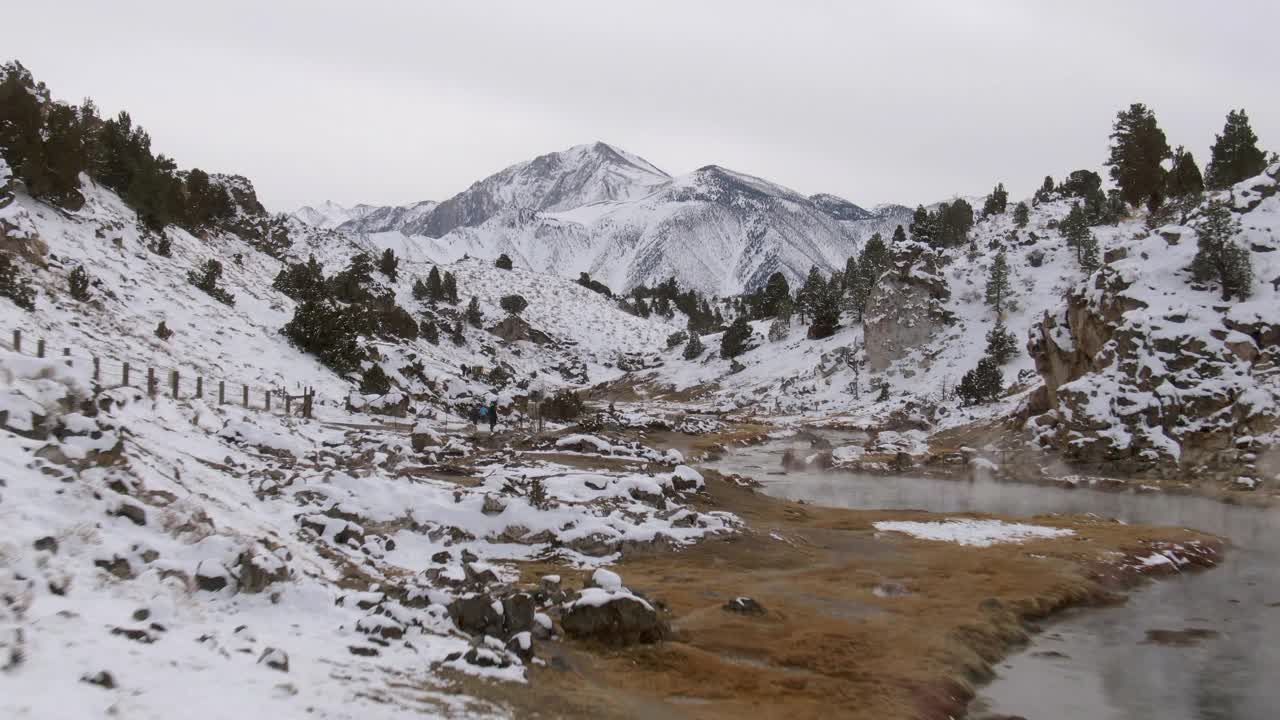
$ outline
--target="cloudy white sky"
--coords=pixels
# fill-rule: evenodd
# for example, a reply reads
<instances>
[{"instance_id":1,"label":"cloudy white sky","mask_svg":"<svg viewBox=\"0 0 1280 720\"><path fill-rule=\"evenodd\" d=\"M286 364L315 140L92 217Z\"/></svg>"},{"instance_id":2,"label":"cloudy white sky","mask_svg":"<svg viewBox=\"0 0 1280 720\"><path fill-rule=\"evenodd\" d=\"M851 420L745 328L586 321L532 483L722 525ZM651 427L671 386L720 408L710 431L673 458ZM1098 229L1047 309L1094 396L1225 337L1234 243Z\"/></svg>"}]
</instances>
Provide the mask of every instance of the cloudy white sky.
<instances>
[{"instance_id":1,"label":"cloudy white sky","mask_svg":"<svg viewBox=\"0 0 1280 720\"><path fill-rule=\"evenodd\" d=\"M983 194L999 179L1017 196L1028 195L1045 175L1101 165L1114 112L1135 100L1153 107L1172 144L1186 144L1203 165L1228 108L1245 106L1265 147L1280 148L1280 103L1274 52L1280 2L1154 2L884 2L756 1L535 2L245 1L44 0L5 4L3 56L19 58L63 100L92 96L107 113L127 108L153 135L154 147L188 166L246 174L273 210L319 201L393 203L446 198L487 174L542 153L593 140L608 141L677 174L713 163L768 178L806 193L831 192L863 204L928 202L959 194Z\"/></svg>"}]
</instances>

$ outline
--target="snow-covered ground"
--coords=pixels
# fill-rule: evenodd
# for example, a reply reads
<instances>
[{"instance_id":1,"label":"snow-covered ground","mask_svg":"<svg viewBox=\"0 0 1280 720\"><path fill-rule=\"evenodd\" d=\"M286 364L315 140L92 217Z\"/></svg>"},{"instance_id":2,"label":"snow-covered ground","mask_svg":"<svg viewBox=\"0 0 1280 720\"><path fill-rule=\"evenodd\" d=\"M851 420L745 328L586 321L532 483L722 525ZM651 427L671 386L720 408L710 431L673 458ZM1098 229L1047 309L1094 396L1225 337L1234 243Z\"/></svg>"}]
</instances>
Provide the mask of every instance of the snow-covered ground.
<instances>
[{"instance_id":1,"label":"snow-covered ground","mask_svg":"<svg viewBox=\"0 0 1280 720\"><path fill-rule=\"evenodd\" d=\"M986 547L999 543L1015 543L1038 539L1058 538L1073 535L1074 531L1070 529L991 520L960 519L952 518L940 521L881 521L873 524L876 529L883 532L901 533L923 540L951 542L967 546Z\"/></svg>"},{"instance_id":2,"label":"snow-covered ground","mask_svg":"<svg viewBox=\"0 0 1280 720\"><path fill-rule=\"evenodd\" d=\"M155 367L162 386L167 387L169 369L180 369L185 393L194 392L194 377L203 376L208 389L222 379L237 399L241 383L253 387L255 404L266 389L298 394L305 387L315 388L321 415L339 412L353 386L289 343L279 330L291 319L296 303L270 286L283 264L233 234L216 232L200 238L172 225L165 231L172 245L168 258L147 250L156 238L140 231L133 212L114 194L84 179L85 207L74 214L58 210L21 194L0 212L11 238L48 251L37 264L21 263L39 291L31 313L0 297L0 327L7 344L12 330L21 330L28 353L43 338L51 355L68 347L77 365L100 357L108 380L117 379L124 361L132 365L131 383L138 384L148 367ZM516 371L515 381L536 382L548 391L571 384L556 368L581 368L590 383L619 377L618 356L658 350L675 328L659 319L642 319L621 311L613 301L566 279L523 270L501 271L490 262L474 259L439 268L457 275L462 310L473 295L479 299L485 329L507 317L498 304L504 295L519 294L530 303L522 317L552 340L547 346L527 341L505 343L485 330L465 326L466 345L451 344L443 326L438 346L421 339L398 343L374 342L383 356L380 363L402 390L430 398L437 407L451 399L489 396L492 388L461 376L460 365L490 368L502 362ZM357 251L378 257L384 246L340 233L300 231L288 256L300 262L315 254L329 275L340 271ZM401 259L397 284L387 283L401 305L418 318L423 306L411 296L414 280L426 278L432 266L406 246L396 246ZM220 285L235 297L235 306L225 306L187 282L187 272L208 259L218 259L225 269ZM72 301L66 290L70 271L83 265L92 279L89 302ZM421 362L432 387L399 371L412 362ZM174 335L166 341L154 336L162 320Z\"/></svg>"},{"instance_id":3,"label":"snow-covered ground","mask_svg":"<svg viewBox=\"0 0 1280 720\"><path fill-rule=\"evenodd\" d=\"M419 471L436 460L464 461L476 452L465 437L420 426L425 443L415 452L404 435L327 429L320 424L197 401L152 400L131 387L94 393L86 369L7 353L0 354L0 411L8 428L0 458L0 599L0 713L6 717L81 718L108 712L129 717L162 717L181 707L184 718L314 715L320 717L502 716L501 708L447 691L440 667L520 682L526 661L497 642L482 653L494 666L457 660L475 644L450 616L454 602L518 579L512 561L554 557L571 566L593 567L614 561L623 546L662 543L671 549L739 525L728 513L693 511L680 498L701 488L702 478L673 455L633 447L633 469L583 471L530 457L482 461L471 484L433 478ZM91 414L78 411L86 398L94 400Z\"/></svg>"},{"instance_id":4,"label":"snow-covered ground","mask_svg":"<svg viewBox=\"0 0 1280 720\"><path fill-rule=\"evenodd\" d=\"M997 420L1027 410L1029 399L1045 385L1027 345L1048 319L1064 316L1069 294L1087 303L1125 304L1114 316L1117 339L1089 361L1097 367L1058 389L1059 394L1076 390L1095 399L1075 411L1081 424L1110 429L1114 452L1123 452L1134 429L1125 429L1126 418L1164 407L1165 424L1190 437L1209 423L1196 424L1195 405L1202 398L1227 399L1227 414L1274 418L1280 409L1280 373L1268 370L1266 326L1275 327L1280 299L1280 195L1275 192L1280 168L1273 167L1265 174L1210 196L1228 200L1238 209L1243 231L1234 241L1249 249L1255 277L1249 299L1223 302L1215 285L1194 288L1188 268L1196 253L1196 213L1185 226L1171 225L1149 230L1145 211L1114 226L1093 226L1102 256L1111 258L1096 275L1083 272L1056 225L1069 212L1072 200L1054 200L1032 208L1026 228L1015 228L1012 211L978 221L971 234L978 253L960 247L944 251L941 271L951 295L942 306L954 319L923 344L879 373L869 369L863 325L848 323L828 339L809 340L798 321L780 342L767 341L770 320L752 322L756 347L735 359L741 370L719 355L721 335L703 337L707 352L691 362L682 359L682 345L664 354L665 367L646 373L651 382L679 390L701 387L707 404L781 424L834 422L876 429L891 419L927 428L930 433L975 422ZM997 320L983 293L996 247L1006 248L1012 292L1003 320L1018 342L1017 354L1001 368L1008 394L992 404L966 408L954 394L957 384L985 353L987 334ZM1114 358L1123 338L1140 343L1134 364ZM1206 356L1225 369L1219 374L1186 366L1187 359ZM1118 276L1125 287L1120 300L1100 288L1104 277ZM1265 448L1277 445L1275 432L1251 432L1247 440ZM1073 342L1061 320L1054 336L1069 351ZM1153 422L1147 433L1157 445L1165 431ZM1263 327L1261 339L1239 332L1240 327ZM1179 440L1166 438L1167 451L1176 460Z\"/></svg>"}]
</instances>

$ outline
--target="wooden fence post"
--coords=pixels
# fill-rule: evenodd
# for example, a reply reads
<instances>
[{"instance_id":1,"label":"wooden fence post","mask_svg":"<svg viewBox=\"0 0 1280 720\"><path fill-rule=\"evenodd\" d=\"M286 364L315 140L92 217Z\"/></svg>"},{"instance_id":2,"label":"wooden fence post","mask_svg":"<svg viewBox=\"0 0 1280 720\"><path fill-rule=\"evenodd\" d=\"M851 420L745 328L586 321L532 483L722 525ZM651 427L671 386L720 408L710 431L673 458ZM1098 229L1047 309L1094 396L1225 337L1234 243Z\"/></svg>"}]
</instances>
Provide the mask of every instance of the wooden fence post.
<instances>
[{"instance_id":1,"label":"wooden fence post","mask_svg":"<svg viewBox=\"0 0 1280 720\"><path fill-rule=\"evenodd\" d=\"M66 366L71 367L73 363L70 358L71 352L70 348L64 348L63 352L64 362Z\"/></svg>"},{"instance_id":2,"label":"wooden fence post","mask_svg":"<svg viewBox=\"0 0 1280 720\"><path fill-rule=\"evenodd\" d=\"M93 369L92 379L95 384L100 382L101 368L100 358L96 357L92 357Z\"/></svg>"},{"instance_id":3,"label":"wooden fence post","mask_svg":"<svg viewBox=\"0 0 1280 720\"><path fill-rule=\"evenodd\" d=\"M271 391L267 389L264 393L264 409L269 412L270 411Z\"/></svg>"},{"instance_id":4,"label":"wooden fence post","mask_svg":"<svg viewBox=\"0 0 1280 720\"><path fill-rule=\"evenodd\" d=\"M312 394L309 388L307 392L304 396L303 403L303 417L309 420L312 416Z\"/></svg>"},{"instance_id":5,"label":"wooden fence post","mask_svg":"<svg viewBox=\"0 0 1280 720\"><path fill-rule=\"evenodd\" d=\"M147 392L150 397L155 397L156 393L156 380L154 368L149 367L147 371Z\"/></svg>"},{"instance_id":6,"label":"wooden fence post","mask_svg":"<svg viewBox=\"0 0 1280 720\"><path fill-rule=\"evenodd\" d=\"M291 403L292 397L286 393L284 396L284 412L286 416L291 415Z\"/></svg>"},{"instance_id":7,"label":"wooden fence post","mask_svg":"<svg viewBox=\"0 0 1280 720\"><path fill-rule=\"evenodd\" d=\"M15 353L21 353L21 330L13 330L13 348Z\"/></svg>"},{"instance_id":8,"label":"wooden fence post","mask_svg":"<svg viewBox=\"0 0 1280 720\"><path fill-rule=\"evenodd\" d=\"M242 385L242 403L243 407L248 408L249 406L249 387L246 385Z\"/></svg>"},{"instance_id":9,"label":"wooden fence post","mask_svg":"<svg viewBox=\"0 0 1280 720\"><path fill-rule=\"evenodd\" d=\"M45 340L42 338L37 341L37 358L45 358Z\"/></svg>"},{"instance_id":10,"label":"wooden fence post","mask_svg":"<svg viewBox=\"0 0 1280 720\"><path fill-rule=\"evenodd\" d=\"M218 389L218 404L221 405L225 404L225 381L221 380L220 379Z\"/></svg>"},{"instance_id":11,"label":"wooden fence post","mask_svg":"<svg viewBox=\"0 0 1280 720\"><path fill-rule=\"evenodd\" d=\"M198 376L196 380L196 384L195 397L199 399L203 399L203 380L202 376Z\"/></svg>"},{"instance_id":12,"label":"wooden fence post","mask_svg":"<svg viewBox=\"0 0 1280 720\"><path fill-rule=\"evenodd\" d=\"M171 383L172 397L177 400L179 396L179 371L175 369L171 371Z\"/></svg>"},{"instance_id":13,"label":"wooden fence post","mask_svg":"<svg viewBox=\"0 0 1280 720\"><path fill-rule=\"evenodd\" d=\"M130 363L126 361L122 363L122 386L129 386L130 382Z\"/></svg>"}]
</instances>

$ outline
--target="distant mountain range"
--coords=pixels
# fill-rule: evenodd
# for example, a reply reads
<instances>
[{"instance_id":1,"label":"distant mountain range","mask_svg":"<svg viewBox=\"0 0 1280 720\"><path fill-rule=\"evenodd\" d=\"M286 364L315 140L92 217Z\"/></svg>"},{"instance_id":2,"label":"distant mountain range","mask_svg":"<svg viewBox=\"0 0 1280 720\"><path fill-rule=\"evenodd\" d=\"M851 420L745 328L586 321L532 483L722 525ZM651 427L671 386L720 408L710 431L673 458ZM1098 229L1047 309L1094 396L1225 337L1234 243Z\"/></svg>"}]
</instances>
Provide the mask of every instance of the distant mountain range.
<instances>
[{"instance_id":1,"label":"distant mountain range","mask_svg":"<svg viewBox=\"0 0 1280 720\"><path fill-rule=\"evenodd\" d=\"M519 265L572 278L586 271L618 292L675 277L684 286L723 296L757 288L779 270L793 283L800 282L814 264L827 273L837 271L874 231L890 235L896 225L909 223L910 209L892 204L869 210L831 194L807 196L759 178L713 165L674 178L644 159L600 141L545 155L512 166L482 180L443 202L424 201L404 206L359 205L348 208L328 202L299 209L294 216L309 224L367 236L377 243L395 247L414 246L421 256L447 263L467 255L487 258L506 253Z\"/></svg>"}]
</instances>

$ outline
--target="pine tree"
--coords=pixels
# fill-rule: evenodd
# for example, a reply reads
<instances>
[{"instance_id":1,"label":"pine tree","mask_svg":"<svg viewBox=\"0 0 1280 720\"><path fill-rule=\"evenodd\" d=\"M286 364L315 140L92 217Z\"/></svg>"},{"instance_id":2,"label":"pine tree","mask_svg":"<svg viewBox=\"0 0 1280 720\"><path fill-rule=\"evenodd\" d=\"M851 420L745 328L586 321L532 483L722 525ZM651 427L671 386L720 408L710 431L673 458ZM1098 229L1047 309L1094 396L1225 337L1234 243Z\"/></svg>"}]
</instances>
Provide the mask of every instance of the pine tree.
<instances>
[{"instance_id":1,"label":"pine tree","mask_svg":"<svg viewBox=\"0 0 1280 720\"><path fill-rule=\"evenodd\" d=\"M1200 171L1191 153L1180 146L1173 152L1172 166L1168 174L1167 195L1172 198L1179 198L1191 195L1199 196L1204 190L1204 182Z\"/></svg>"},{"instance_id":2,"label":"pine tree","mask_svg":"<svg viewBox=\"0 0 1280 720\"><path fill-rule=\"evenodd\" d=\"M902 225L897 225L892 238L892 243L896 245L905 242L907 238L906 233Z\"/></svg>"},{"instance_id":3,"label":"pine tree","mask_svg":"<svg viewBox=\"0 0 1280 720\"><path fill-rule=\"evenodd\" d=\"M1033 194L1033 204L1036 205L1052 200L1056 190L1055 182L1051 176L1046 176L1043 181L1041 187Z\"/></svg>"},{"instance_id":4,"label":"pine tree","mask_svg":"<svg viewBox=\"0 0 1280 720\"><path fill-rule=\"evenodd\" d=\"M163 341L168 341L174 333L167 326L166 322L162 320L158 324L154 331L154 335L159 339Z\"/></svg>"},{"instance_id":5,"label":"pine tree","mask_svg":"<svg viewBox=\"0 0 1280 720\"><path fill-rule=\"evenodd\" d=\"M425 286L428 300L433 303L444 300L445 296L444 288L438 267L433 265L429 273Z\"/></svg>"},{"instance_id":6,"label":"pine tree","mask_svg":"<svg viewBox=\"0 0 1280 720\"><path fill-rule=\"evenodd\" d=\"M810 270L803 285L797 293L795 304L803 318L812 314L814 300L819 293L825 292L826 284L818 267L814 264Z\"/></svg>"},{"instance_id":7,"label":"pine tree","mask_svg":"<svg viewBox=\"0 0 1280 720\"><path fill-rule=\"evenodd\" d=\"M349 274L354 282L363 285L368 284L372 279L373 266L371 258L366 253L357 253L350 258L347 269L344 271Z\"/></svg>"},{"instance_id":8,"label":"pine tree","mask_svg":"<svg viewBox=\"0 0 1280 720\"><path fill-rule=\"evenodd\" d=\"M1224 288L1229 286L1236 295L1242 300L1248 299L1252 294L1254 278L1250 251L1236 242L1229 242L1222 248L1223 262L1222 276Z\"/></svg>"},{"instance_id":9,"label":"pine tree","mask_svg":"<svg viewBox=\"0 0 1280 720\"><path fill-rule=\"evenodd\" d=\"M90 276L81 264L72 269L68 277L69 293L72 298L79 302L84 302L90 299Z\"/></svg>"},{"instance_id":10,"label":"pine tree","mask_svg":"<svg viewBox=\"0 0 1280 720\"><path fill-rule=\"evenodd\" d=\"M223 288L217 287L223 273L223 267L217 259L209 259L196 269L188 271L188 279L189 283L208 294L219 302L232 307L235 301L233 296Z\"/></svg>"},{"instance_id":11,"label":"pine tree","mask_svg":"<svg viewBox=\"0 0 1280 720\"><path fill-rule=\"evenodd\" d=\"M691 320L687 331L688 337L682 356L686 360L692 360L701 356L705 350L704 344L701 341L699 333L694 330Z\"/></svg>"},{"instance_id":12,"label":"pine tree","mask_svg":"<svg viewBox=\"0 0 1280 720\"><path fill-rule=\"evenodd\" d=\"M362 395L384 395L391 391L391 380L379 364L375 363L363 372L360 381L359 389Z\"/></svg>"},{"instance_id":13,"label":"pine tree","mask_svg":"<svg viewBox=\"0 0 1280 720\"><path fill-rule=\"evenodd\" d=\"M739 314L730 325L723 335L721 346L721 356L727 359L731 359L740 355L748 349L748 344L751 334L751 329L744 314Z\"/></svg>"},{"instance_id":14,"label":"pine tree","mask_svg":"<svg viewBox=\"0 0 1280 720\"><path fill-rule=\"evenodd\" d=\"M1133 103L1128 110L1118 113L1111 136L1112 142L1108 159L1105 164L1110 167L1110 176L1120 190L1122 198L1130 205L1137 206L1145 203L1149 211L1157 210L1163 202L1166 183L1164 169L1161 163L1172 156L1164 132L1160 129L1153 113L1141 103Z\"/></svg>"},{"instance_id":15,"label":"pine tree","mask_svg":"<svg viewBox=\"0 0 1280 720\"><path fill-rule=\"evenodd\" d=\"M858 257L851 255L846 261L844 271L840 274L841 288L841 292L848 292L855 282L858 272Z\"/></svg>"},{"instance_id":16,"label":"pine tree","mask_svg":"<svg viewBox=\"0 0 1280 720\"><path fill-rule=\"evenodd\" d=\"M450 272L446 272L443 277L442 288L443 299L450 305L456 305L460 300L458 292L457 283L455 275Z\"/></svg>"},{"instance_id":17,"label":"pine tree","mask_svg":"<svg viewBox=\"0 0 1280 720\"><path fill-rule=\"evenodd\" d=\"M837 279L833 276L829 282L823 282L815 288L815 292L810 301L812 316L812 321L808 333L809 338L818 339L829 337L838 329L840 317L840 301L841 295Z\"/></svg>"},{"instance_id":18,"label":"pine tree","mask_svg":"<svg viewBox=\"0 0 1280 720\"><path fill-rule=\"evenodd\" d=\"M476 328L481 328L483 317L478 301L478 297L473 296L470 301L464 313L467 323Z\"/></svg>"},{"instance_id":19,"label":"pine tree","mask_svg":"<svg viewBox=\"0 0 1280 720\"><path fill-rule=\"evenodd\" d=\"M1095 235L1091 232L1087 232L1078 249L1078 262L1082 270L1086 273L1091 273L1098 269L1101 264L1099 244Z\"/></svg>"},{"instance_id":20,"label":"pine tree","mask_svg":"<svg viewBox=\"0 0 1280 720\"><path fill-rule=\"evenodd\" d=\"M304 352L315 354L321 363L340 374L350 373L357 369L364 354L359 347L356 312L355 308L344 308L329 300L311 300L303 301L295 310L293 318L285 325L283 332L290 342Z\"/></svg>"},{"instance_id":21,"label":"pine tree","mask_svg":"<svg viewBox=\"0 0 1280 720\"><path fill-rule=\"evenodd\" d=\"M420 277L416 278L412 287L412 293L413 297L416 301L423 302L430 300L430 292L427 286Z\"/></svg>"},{"instance_id":22,"label":"pine tree","mask_svg":"<svg viewBox=\"0 0 1280 720\"><path fill-rule=\"evenodd\" d=\"M451 340L455 346L461 346L465 344L465 338L462 318L460 316L454 323L451 330L450 337Z\"/></svg>"},{"instance_id":23,"label":"pine tree","mask_svg":"<svg viewBox=\"0 0 1280 720\"><path fill-rule=\"evenodd\" d=\"M990 268L988 281L986 285L985 294L986 302L994 308L998 316L1002 313L1010 291L1009 270L1006 253L1002 248L996 255Z\"/></svg>"},{"instance_id":24,"label":"pine tree","mask_svg":"<svg viewBox=\"0 0 1280 720\"><path fill-rule=\"evenodd\" d=\"M862 322L870 298L880 277L891 265L891 256L879 233L876 233L867 241L856 263L857 270L853 283L849 286L847 306L855 322Z\"/></svg>"},{"instance_id":25,"label":"pine tree","mask_svg":"<svg viewBox=\"0 0 1280 720\"><path fill-rule=\"evenodd\" d=\"M1203 282L1214 281L1219 282L1224 302L1234 295L1246 300L1252 293L1253 273L1249 251L1233 242L1241 229L1241 223L1234 216L1228 204L1220 199L1207 203L1198 226L1198 249L1191 267L1194 280Z\"/></svg>"},{"instance_id":26,"label":"pine tree","mask_svg":"<svg viewBox=\"0 0 1280 720\"><path fill-rule=\"evenodd\" d=\"M982 211L982 217L984 218L1004 213L1007 207L1008 198L1008 194L1002 183L998 183L991 193L986 197Z\"/></svg>"},{"instance_id":27,"label":"pine tree","mask_svg":"<svg viewBox=\"0 0 1280 720\"><path fill-rule=\"evenodd\" d=\"M986 356L993 358L998 365L1004 365L1017 354L1017 345L1015 337L1006 327L1002 318L998 317L996 323L986 336Z\"/></svg>"},{"instance_id":28,"label":"pine tree","mask_svg":"<svg viewBox=\"0 0 1280 720\"><path fill-rule=\"evenodd\" d=\"M513 267L513 263L510 257L505 253L501 253L495 262L495 266L500 269L507 270L511 270Z\"/></svg>"},{"instance_id":29,"label":"pine tree","mask_svg":"<svg viewBox=\"0 0 1280 720\"><path fill-rule=\"evenodd\" d=\"M960 245L967 241L969 232L973 225L973 210L971 205L961 197L949 203L943 203L933 219L933 226L931 244L940 247L952 247Z\"/></svg>"},{"instance_id":30,"label":"pine tree","mask_svg":"<svg viewBox=\"0 0 1280 720\"><path fill-rule=\"evenodd\" d=\"M788 311L791 303L791 296L789 284L782 272L775 272L770 277L763 291L762 310L761 317L775 317L784 312Z\"/></svg>"},{"instance_id":31,"label":"pine tree","mask_svg":"<svg viewBox=\"0 0 1280 720\"><path fill-rule=\"evenodd\" d=\"M392 249L388 248L383 251L380 258L379 265L379 271L393 283L397 282L399 261Z\"/></svg>"},{"instance_id":32,"label":"pine tree","mask_svg":"<svg viewBox=\"0 0 1280 720\"><path fill-rule=\"evenodd\" d=\"M888 247L883 240L880 233L874 233L863 246L857 263L859 274L869 277L874 282L883 271L888 269L892 263L892 257Z\"/></svg>"},{"instance_id":33,"label":"pine tree","mask_svg":"<svg viewBox=\"0 0 1280 720\"><path fill-rule=\"evenodd\" d=\"M26 276L8 253L0 252L0 297L5 297L9 299L20 308L30 311L35 310L35 292Z\"/></svg>"},{"instance_id":34,"label":"pine tree","mask_svg":"<svg viewBox=\"0 0 1280 720\"><path fill-rule=\"evenodd\" d=\"M1083 255L1086 243L1091 236L1086 214L1080 203L1075 202L1068 214L1059 224L1059 230L1063 235L1067 246L1075 250L1077 262L1083 265Z\"/></svg>"},{"instance_id":35,"label":"pine tree","mask_svg":"<svg viewBox=\"0 0 1280 720\"><path fill-rule=\"evenodd\" d=\"M911 239L915 241L928 244L932 244L934 236L934 219L929 212L925 209L923 205L918 205L915 211L909 228Z\"/></svg>"},{"instance_id":36,"label":"pine tree","mask_svg":"<svg viewBox=\"0 0 1280 720\"><path fill-rule=\"evenodd\" d=\"M79 174L85 167L86 156L83 126L74 108L56 103L46 104L38 97L45 88L17 61L0 66L0 133L0 157L4 158L15 176L21 179L30 195L71 210L78 210L83 204L83 197L79 192Z\"/></svg>"},{"instance_id":37,"label":"pine tree","mask_svg":"<svg viewBox=\"0 0 1280 720\"><path fill-rule=\"evenodd\" d=\"M1029 222L1029 208L1025 202L1019 202L1015 208L1014 215L1014 222L1016 227L1023 228L1027 226Z\"/></svg>"},{"instance_id":38,"label":"pine tree","mask_svg":"<svg viewBox=\"0 0 1280 720\"><path fill-rule=\"evenodd\" d=\"M433 321L424 321L421 325L422 334L426 341L433 345L439 345L439 334L437 324Z\"/></svg>"},{"instance_id":39,"label":"pine tree","mask_svg":"<svg viewBox=\"0 0 1280 720\"><path fill-rule=\"evenodd\" d=\"M1266 167L1266 154L1257 147L1257 138L1251 127L1245 109L1228 113L1222 134L1216 136L1216 140L1211 150L1211 159L1206 169L1206 183L1211 189L1223 189L1260 174Z\"/></svg>"},{"instance_id":40,"label":"pine tree","mask_svg":"<svg viewBox=\"0 0 1280 720\"><path fill-rule=\"evenodd\" d=\"M500 307L505 311L514 316L518 316L528 305L528 300L517 294L513 294L502 297L500 301Z\"/></svg>"},{"instance_id":41,"label":"pine tree","mask_svg":"<svg viewBox=\"0 0 1280 720\"><path fill-rule=\"evenodd\" d=\"M1003 376L994 357L986 356L979 361L975 369L971 370L964 375L957 389L957 394L964 400L966 405L983 404L997 400L1003 391Z\"/></svg>"},{"instance_id":42,"label":"pine tree","mask_svg":"<svg viewBox=\"0 0 1280 720\"><path fill-rule=\"evenodd\" d=\"M790 332L790 318L780 315L771 322L768 332L768 338L770 342L779 342L787 338Z\"/></svg>"},{"instance_id":43,"label":"pine tree","mask_svg":"<svg viewBox=\"0 0 1280 720\"><path fill-rule=\"evenodd\" d=\"M303 301L311 299L323 299L326 294L326 284L322 267L312 254L307 263L285 264L277 275L273 282L273 288L297 301Z\"/></svg>"}]
</instances>

